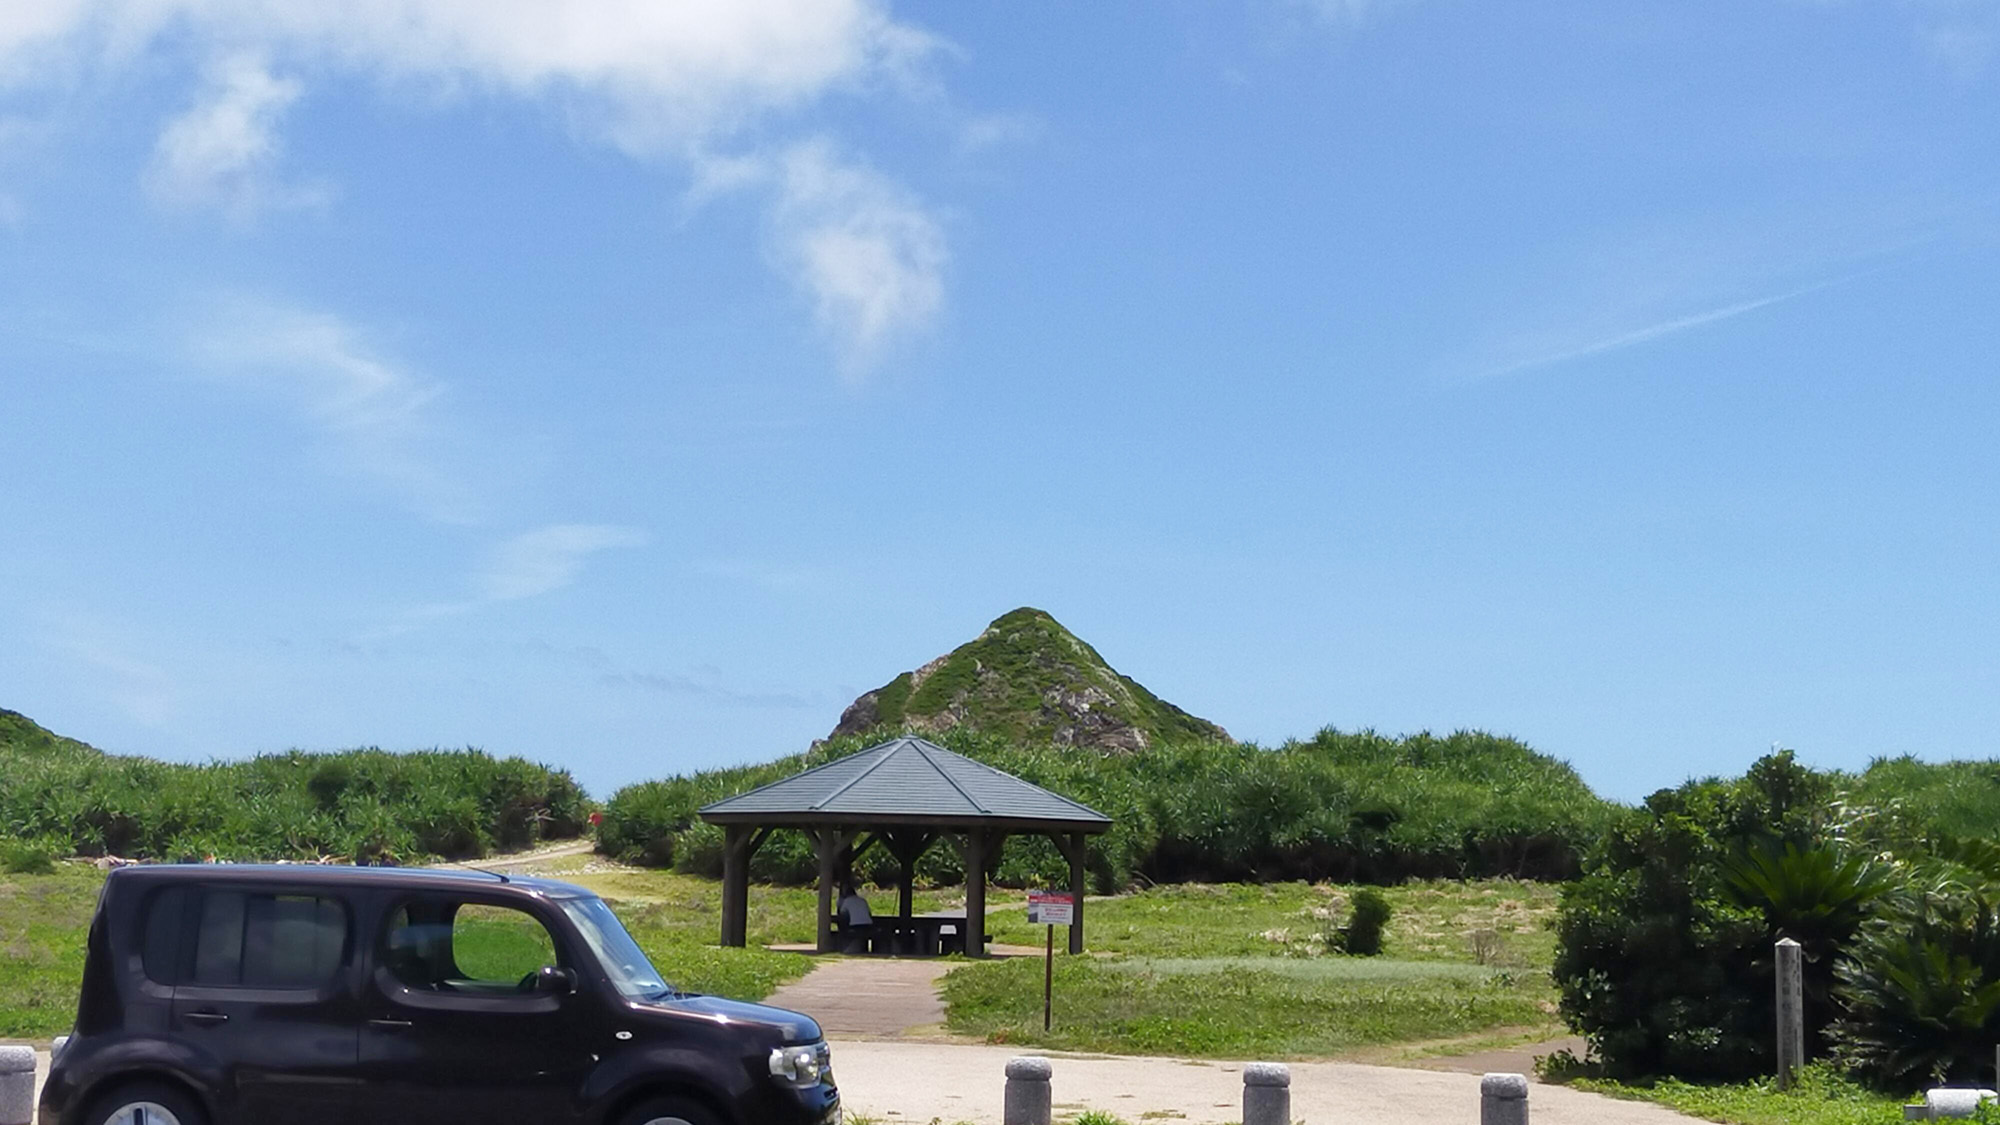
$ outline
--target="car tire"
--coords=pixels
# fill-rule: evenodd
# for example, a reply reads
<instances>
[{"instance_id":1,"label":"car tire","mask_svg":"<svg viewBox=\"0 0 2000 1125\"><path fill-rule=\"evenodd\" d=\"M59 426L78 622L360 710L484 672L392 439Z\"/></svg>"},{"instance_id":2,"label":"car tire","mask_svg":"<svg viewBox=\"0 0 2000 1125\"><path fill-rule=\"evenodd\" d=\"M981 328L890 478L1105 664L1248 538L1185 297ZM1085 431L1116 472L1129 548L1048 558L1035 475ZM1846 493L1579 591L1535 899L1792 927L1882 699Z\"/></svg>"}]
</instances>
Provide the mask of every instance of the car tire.
<instances>
[{"instance_id":1,"label":"car tire","mask_svg":"<svg viewBox=\"0 0 2000 1125\"><path fill-rule=\"evenodd\" d=\"M672 1096L648 1099L635 1106L620 1119L620 1125L723 1125L722 1121L715 1113L702 1103L685 1098Z\"/></svg>"},{"instance_id":2,"label":"car tire","mask_svg":"<svg viewBox=\"0 0 2000 1125\"><path fill-rule=\"evenodd\" d=\"M195 1100L178 1088L158 1082L135 1082L119 1086L94 1100L82 1120L84 1125L207 1125L207 1114Z\"/></svg>"}]
</instances>

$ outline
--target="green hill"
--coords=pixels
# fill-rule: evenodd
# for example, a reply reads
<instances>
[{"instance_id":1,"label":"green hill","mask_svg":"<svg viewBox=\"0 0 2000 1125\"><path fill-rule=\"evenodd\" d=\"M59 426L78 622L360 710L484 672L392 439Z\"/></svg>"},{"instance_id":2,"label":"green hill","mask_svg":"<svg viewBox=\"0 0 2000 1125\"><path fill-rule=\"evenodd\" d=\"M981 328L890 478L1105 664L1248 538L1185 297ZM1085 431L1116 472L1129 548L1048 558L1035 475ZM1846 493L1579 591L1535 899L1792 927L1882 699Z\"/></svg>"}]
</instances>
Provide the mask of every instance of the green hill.
<instances>
[{"instance_id":1,"label":"green hill","mask_svg":"<svg viewBox=\"0 0 2000 1125\"><path fill-rule=\"evenodd\" d=\"M27 754L72 753L100 754L95 748L79 741L54 734L20 713L0 708L0 753L12 751Z\"/></svg>"},{"instance_id":2,"label":"green hill","mask_svg":"<svg viewBox=\"0 0 2000 1125\"><path fill-rule=\"evenodd\" d=\"M1116 671L1091 647L1042 610L1023 607L994 620L979 637L857 699L846 709L830 737L854 736L880 728L938 733L961 728L997 735L1019 743L1086 747L1107 752L1131 752L1166 743L1190 741L1231 741L1225 729L1161 699L1134 680Z\"/></svg>"}]
</instances>

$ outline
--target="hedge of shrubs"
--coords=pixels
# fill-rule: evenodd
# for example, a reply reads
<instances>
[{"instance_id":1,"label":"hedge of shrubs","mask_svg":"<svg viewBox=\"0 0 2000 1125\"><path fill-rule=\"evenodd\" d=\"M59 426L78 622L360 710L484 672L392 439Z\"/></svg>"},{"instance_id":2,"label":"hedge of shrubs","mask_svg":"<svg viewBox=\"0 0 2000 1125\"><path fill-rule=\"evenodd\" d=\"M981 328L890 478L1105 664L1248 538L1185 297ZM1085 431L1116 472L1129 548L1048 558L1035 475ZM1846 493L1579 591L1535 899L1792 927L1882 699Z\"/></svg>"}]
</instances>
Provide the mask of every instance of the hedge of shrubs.
<instances>
[{"instance_id":1,"label":"hedge of shrubs","mask_svg":"<svg viewBox=\"0 0 2000 1125\"><path fill-rule=\"evenodd\" d=\"M1114 829L1092 845L1093 882L1100 891L1151 882L1319 879L1389 883L1415 877L1512 876L1560 880L1576 874L1582 852L1620 812L1591 792L1568 766L1507 738L1475 732L1393 738L1367 732L1329 731L1269 749L1247 744L1193 743L1116 756L1056 747L1023 747L965 730L930 736L944 746L1091 805L1114 818ZM695 816L702 805L866 748L892 732L825 743L802 755L762 765L646 782L621 789L606 804L599 849L626 860L711 876L721 872L721 834ZM1005 886L1059 880L1066 868L1046 840L1018 837L1007 844L994 877ZM752 876L775 883L804 883L817 876L811 851L799 833L775 833L755 857ZM920 876L950 883L962 878L951 848L928 852ZM886 880L894 874L888 856L870 852L860 874Z\"/></svg>"},{"instance_id":2,"label":"hedge of shrubs","mask_svg":"<svg viewBox=\"0 0 2000 1125\"><path fill-rule=\"evenodd\" d=\"M461 859L583 834L592 805L569 773L516 758L501 759L473 749L394 753L371 749L319 754L296 752L191 766L101 753L80 743L24 737L0 742L0 838L10 842L9 867L31 862L30 853L160 859L311 860L329 857L354 862L411 862L430 857Z\"/></svg>"}]
</instances>

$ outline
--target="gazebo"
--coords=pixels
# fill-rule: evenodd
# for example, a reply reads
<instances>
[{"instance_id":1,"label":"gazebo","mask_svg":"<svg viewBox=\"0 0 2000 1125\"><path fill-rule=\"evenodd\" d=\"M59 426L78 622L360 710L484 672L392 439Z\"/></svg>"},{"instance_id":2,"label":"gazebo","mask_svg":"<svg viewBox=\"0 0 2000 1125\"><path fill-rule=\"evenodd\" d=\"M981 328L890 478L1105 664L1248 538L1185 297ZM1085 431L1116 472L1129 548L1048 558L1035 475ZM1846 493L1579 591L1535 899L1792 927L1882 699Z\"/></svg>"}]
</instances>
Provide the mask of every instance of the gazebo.
<instances>
[{"instance_id":1,"label":"gazebo","mask_svg":"<svg viewBox=\"0 0 2000 1125\"><path fill-rule=\"evenodd\" d=\"M1087 836L1107 831L1112 820L1091 808L919 738L906 736L704 807L698 815L725 830L721 945L741 947L746 943L750 858L775 828L799 829L813 842L818 860L818 950L833 952L834 883L839 871L879 842L899 864L899 915L905 930L911 925L913 872L919 857L941 838L950 841L959 852L966 875L966 954L983 957L986 877L1005 840L1012 835L1043 835L1052 840L1069 864L1076 919L1069 928L1069 952L1082 953Z\"/></svg>"}]
</instances>

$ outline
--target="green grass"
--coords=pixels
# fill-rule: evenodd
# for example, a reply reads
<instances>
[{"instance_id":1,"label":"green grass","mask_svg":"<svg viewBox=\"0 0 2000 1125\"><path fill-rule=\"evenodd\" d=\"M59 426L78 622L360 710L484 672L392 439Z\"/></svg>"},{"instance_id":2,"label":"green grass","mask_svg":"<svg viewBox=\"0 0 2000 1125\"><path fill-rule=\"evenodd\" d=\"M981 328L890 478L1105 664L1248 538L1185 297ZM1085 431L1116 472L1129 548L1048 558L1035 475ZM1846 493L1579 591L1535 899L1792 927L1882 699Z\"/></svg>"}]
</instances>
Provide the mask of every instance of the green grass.
<instances>
[{"instance_id":1,"label":"green grass","mask_svg":"<svg viewBox=\"0 0 2000 1125\"><path fill-rule=\"evenodd\" d=\"M66 1032L73 1023L82 973L87 933L103 876L91 868L67 867L49 875L0 875L0 1038L44 1039Z\"/></svg>"},{"instance_id":2,"label":"green grass","mask_svg":"<svg viewBox=\"0 0 2000 1125\"><path fill-rule=\"evenodd\" d=\"M1086 935L1094 957L1058 960L1056 1027L1041 1031L1041 963L1033 958L967 966L952 973L944 984L951 1029L993 1041L1104 1052L1232 1057L1319 1057L1371 1046L1453 1039L1503 1029L1528 1036L1561 1034L1553 1013L1554 990L1547 971L1554 945L1547 925L1556 908L1554 888L1504 879L1479 883L1422 882L1384 890L1393 907L1383 958L1328 956L1318 936L1344 919L1349 888L1298 883L1266 885L1192 885L1157 888L1115 900L1085 904ZM1012 908L989 918L988 929L1003 943L1036 946L1044 934ZM1476 944L1489 963L1475 964L1474 933L1489 935Z\"/></svg>"},{"instance_id":3,"label":"green grass","mask_svg":"<svg viewBox=\"0 0 2000 1125\"><path fill-rule=\"evenodd\" d=\"M1791 1091L1779 1092L1771 1080L1725 1085L1696 1085L1669 1079L1647 1084L1626 1083L1582 1078L1569 1084L1581 1089L1627 1099L1653 1102L1692 1116L1729 1125L1888 1125L1902 1120L1903 1099L1887 1097L1850 1082L1824 1067L1807 1067Z\"/></svg>"},{"instance_id":4,"label":"green grass","mask_svg":"<svg viewBox=\"0 0 2000 1125\"><path fill-rule=\"evenodd\" d=\"M1166 958L1310 956L1320 948L1317 937L1344 918L1351 889L1325 884L1285 883L1277 884L1194 884L1160 887L1109 901L1085 903L1085 930L1091 951ZM1488 962L1499 967L1545 972L1553 960L1557 888L1548 885L1512 880L1465 882L1433 880L1382 889L1393 911L1385 936L1385 955L1402 960L1473 961L1475 938L1491 950ZM1024 909L990 916L987 930L1001 943L1040 946L1043 927L1027 925Z\"/></svg>"},{"instance_id":5,"label":"green grass","mask_svg":"<svg viewBox=\"0 0 2000 1125\"><path fill-rule=\"evenodd\" d=\"M1043 966L1034 958L968 966L953 972L943 981L950 1029L990 1041L1075 1050L1205 1057L1323 1058L1359 1047L1460 1036L1494 1028L1551 1024L1552 990L1547 981L1505 972L1465 974L1448 965L1403 962L1399 971L1342 972L1349 967L1330 960L1310 967L1279 962L1268 966L1128 962L1090 958L1061 958L1055 971L1056 1018L1051 1032L1041 1030Z\"/></svg>"}]
</instances>

